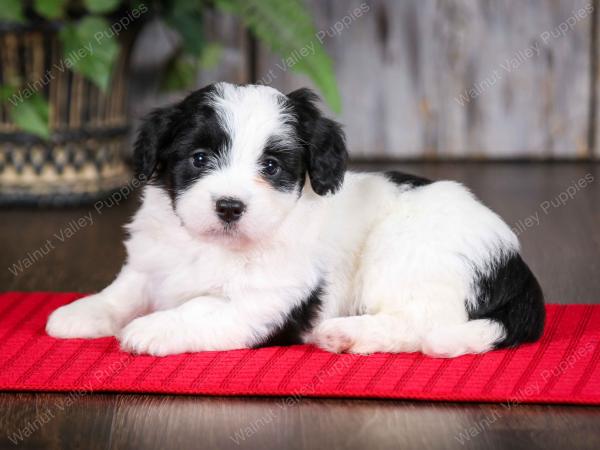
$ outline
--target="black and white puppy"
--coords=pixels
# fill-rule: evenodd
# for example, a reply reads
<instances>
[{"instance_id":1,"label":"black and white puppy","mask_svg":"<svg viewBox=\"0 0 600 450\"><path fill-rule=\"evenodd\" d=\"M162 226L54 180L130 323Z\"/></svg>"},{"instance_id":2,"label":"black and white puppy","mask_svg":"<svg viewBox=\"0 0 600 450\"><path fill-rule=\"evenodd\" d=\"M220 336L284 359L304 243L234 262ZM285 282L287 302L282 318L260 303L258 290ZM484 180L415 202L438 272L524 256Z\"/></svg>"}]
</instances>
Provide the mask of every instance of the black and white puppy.
<instances>
[{"instance_id":1,"label":"black and white puppy","mask_svg":"<svg viewBox=\"0 0 600 450\"><path fill-rule=\"evenodd\" d=\"M47 333L58 338L93 338L115 334L124 350L160 356L179 353L310 342L332 352L420 352L435 356L451 357L536 341L542 333L545 314L542 292L534 276L519 255L519 241L509 227L459 183L448 181L435 182L401 173L374 174L345 172L347 155L341 126L319 113L314 94L303 88L286 96L271 87L219 83L194 92L178 104L154 111L141 127L134 154L138 172L152 179L144 188L143 204L128 227L127 262L114 282L99 293L59 308L48 318Z\"/></svg>"}]
</instances>

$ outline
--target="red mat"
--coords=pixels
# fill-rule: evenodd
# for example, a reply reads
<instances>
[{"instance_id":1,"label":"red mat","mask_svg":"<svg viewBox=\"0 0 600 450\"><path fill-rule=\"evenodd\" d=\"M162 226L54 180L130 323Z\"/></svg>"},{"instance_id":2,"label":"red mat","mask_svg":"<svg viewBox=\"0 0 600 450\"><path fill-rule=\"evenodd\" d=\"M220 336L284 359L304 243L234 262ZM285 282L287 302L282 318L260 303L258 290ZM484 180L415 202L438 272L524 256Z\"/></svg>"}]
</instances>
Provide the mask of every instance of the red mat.
<instances>
[{"instance_id":1,"label":"red mat","mask_svg":"<svg viewBox=\"0 0 600 450\"><path fill-rule=\"evenodd\" d=\"M44 333L46 319L52 310L81 296L81 294L53 293L0 293L0 390L21 391L67 391L81 394L97 391L226 395L244 395L385 398L461 401L524 402L600 404L600 305L549 305L546 331L542 341L511 350L496 351L480 356L465 356L453 359L435 359L416 354L334 355L310 346L275 347L255 350L186 354L160 358L130 355L119 350L116 340L112 338L89 340L55 340Z\"/></svg>"}]
</instances>

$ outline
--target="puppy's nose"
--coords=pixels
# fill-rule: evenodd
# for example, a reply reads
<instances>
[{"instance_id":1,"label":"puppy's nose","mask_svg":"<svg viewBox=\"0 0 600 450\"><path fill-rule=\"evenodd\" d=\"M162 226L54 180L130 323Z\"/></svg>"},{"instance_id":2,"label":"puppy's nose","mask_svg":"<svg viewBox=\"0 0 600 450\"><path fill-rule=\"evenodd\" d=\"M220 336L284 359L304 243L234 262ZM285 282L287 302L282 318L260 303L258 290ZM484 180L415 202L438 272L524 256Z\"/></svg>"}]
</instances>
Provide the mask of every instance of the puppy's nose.
<instances>
[{"instance_id":1,"label":"puppy's nose","mask_svg":"<svg viewBox=\"0 0 600 450\"><path fill-rule=\"evenodd\" d=\"M244 212L246 207L244 203L237 199L233 198L222 198L216 201L216 212L220 219L227 223L231 223L237 221L241 217Z\"/></svg>"}]
</instances>

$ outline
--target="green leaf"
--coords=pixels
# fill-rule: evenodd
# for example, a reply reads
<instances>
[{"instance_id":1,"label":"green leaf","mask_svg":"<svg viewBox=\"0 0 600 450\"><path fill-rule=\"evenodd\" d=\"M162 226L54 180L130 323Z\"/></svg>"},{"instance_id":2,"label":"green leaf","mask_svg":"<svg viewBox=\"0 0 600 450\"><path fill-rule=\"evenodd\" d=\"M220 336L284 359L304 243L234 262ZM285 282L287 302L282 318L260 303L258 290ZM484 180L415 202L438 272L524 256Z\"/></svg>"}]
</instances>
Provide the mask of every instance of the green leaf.
<instances>
[{"instance_id":1,"label":"green leaf","mask_svg":"<svg viewBox=\"0 0 600 450\"><path fill-rule=\"evenodd\" d=\"M210 43L205 46L199 60L199 64L201 68L208 69L212 68L216 66L220 60L223 51L223 47L217 43Z\"/></svg>"},{"instance_id":2,"label":"green leaf","mask_svg":"<svg viewBox=\"0 0 600 450\"><path fill-rule=\"evenodd\" d=\"M35 12L41 16L51 20L61 18L64 12L65 4L67 0L35 0L34 4L34 8Z\"/></svg>"},{"instance_id":3,"label":"green leaf","mask_svg":"<svg viewBox=\"0 0 600 450\"><path fill-rule=\"evenodd\" d=\"M186 52L196 56L201 56L204 47L203 30L204 26L201 5L198 0L174 0L172 7L166 14L166 23L174 30L179 33L182 39L183 48Z\"/></svg>"},{"instance_id":4,"label":"green leaf","mask_svg":"<svg viewBox=\"0 0 600 450\"><path fill-rule=\"evenodd\" d=\"M17 88L15 86L11 85L3 84L4 85L0 85L0 102L7 102L17 92Z\"/></svg>"},{"instance_id":5,"label":"green leaf","mask_svg":"<svg viewBox=\"0 0 600 450\"><path fill-rule=\"evenodd\" d=\"M205 46L201 56L197 58L189 54L180 51L173 56L168 62L161 84L161 89L169 91L176 90L183 90L188 89L194 84L199 68L209 69L217 65L222 53L222 47L218 44L212 43Z\"/></svg>"},{"instance_id":6,"label":"green leaf","mask_svg":"<svg viewBox=\"0 0 600 450\"><path fill-rule=\"evenodd\" d=\"M20 128L25 131L38 136L44 139L48 139L50 135L49 126L49 104L40 94L36 94L27 99L10 108L10 116L13 122Z\"/></svg>"},{"instance_id":7,"label":"green leaf","mask_svg":"<svg viewBox=\"0 0 600 450\"><path fill-rule=\"evenodd\" d=\"M308 75L319 89L330 106L334 111L339 113L341 109L341 99L334 73L332 61L316 37L316 30L311 18L303 4L300 0L216 0L216 5L227 12L235 14L241 17L247 27L261 40L282 57L282 63L293 70Z\"/></svg>"},{"instance_id":8,"label":"green leaf","mask_svg":"<svg viewBox=\"0 0 600 450\"><path fill-rule=\"evenodd\" d=\"M118 55L119 47L114 35L105 34L110 30L110 25L104 18L96 16L88 16L77 23L66 25L60 32L59 36L63 46L64 62L67 67L81 74L96 84L102 91L106 91L109 85L114 63Z\"/></svg>"},{"instance_id":9,"label":"green leaf","mask_svg":"<svg viewBox=\"0 0 600 450\"><path fill-rule=\"evenodd\" d=\"M119 4L121 0L84 0L84 3L87 9L92 13L104 14L114 11Z\"/></svg>"},{"instance_id":10,"label":"green leaf","mask_svg":"<svg viewBox=\"0 0 600 450\"><path fill-rule=\"evenodd\" d=\"M23 5L20 0L3 0L2 5L0 9L0 21L11 22L24 22Z\"/></svg>"},{"instance_id":11,"label":"green leaf","mask_svg":"<svg viewBox=\"0 0 600 450\"><path fill-rule=\"evenodd\" d=\"M191 57L187 57L183 55L180 54L173 56L167 65L161 84L161 88L168 91L175 90L183 90L189 88L194 82L198 69L198 62Z\"/></svg>"}]
</instances>

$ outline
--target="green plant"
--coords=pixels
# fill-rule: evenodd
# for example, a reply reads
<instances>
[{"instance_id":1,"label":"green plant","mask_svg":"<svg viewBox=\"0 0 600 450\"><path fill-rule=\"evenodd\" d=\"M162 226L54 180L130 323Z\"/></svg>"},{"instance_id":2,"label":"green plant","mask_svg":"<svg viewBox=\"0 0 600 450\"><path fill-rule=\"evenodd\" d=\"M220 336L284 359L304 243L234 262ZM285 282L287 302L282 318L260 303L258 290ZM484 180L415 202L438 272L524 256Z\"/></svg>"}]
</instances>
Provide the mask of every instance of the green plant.
<instances>
[{"instance_id":1,"label":"green plant","mask_svg":"<svg viewBox=\"0 0 600 450\"><path fill-rule=\"evenodd\" d=\"M220 51L219 43L207 42L203 33L203 12L208 8L216 8L239 17L247 28L260 40L281 56L285 58L304 48L312 49L305 57L293 60L292 70L306 74L311 78L333 110L339 112L341 103L331 60L315 36L316 30L302 0L24 0L3 0L3 6L0 10L0 21L23 24L31 20L59 21L62 25L58 36L65 56L89 47L86 55L73 61L69 68L79 73L104 91L109 87L112 69L120 50L119 42L113 28L119 20L120 15L135 9L144 13L151 11L162 19L166 25L179 34L181 45L167 65L162 84L166 89L182 89L191 85L199 68L214 65L219 61ZM11 79L0 85L0 100L8 106L11 120L24 131L46 138L50 137L47 100L38 92L24 96L25 80Z\"/></svg>"}]
</instances>

